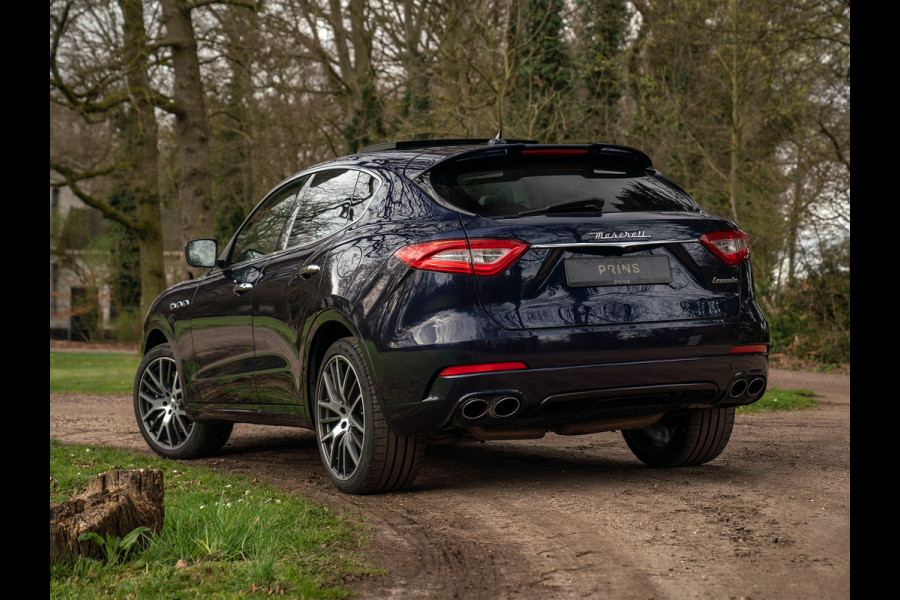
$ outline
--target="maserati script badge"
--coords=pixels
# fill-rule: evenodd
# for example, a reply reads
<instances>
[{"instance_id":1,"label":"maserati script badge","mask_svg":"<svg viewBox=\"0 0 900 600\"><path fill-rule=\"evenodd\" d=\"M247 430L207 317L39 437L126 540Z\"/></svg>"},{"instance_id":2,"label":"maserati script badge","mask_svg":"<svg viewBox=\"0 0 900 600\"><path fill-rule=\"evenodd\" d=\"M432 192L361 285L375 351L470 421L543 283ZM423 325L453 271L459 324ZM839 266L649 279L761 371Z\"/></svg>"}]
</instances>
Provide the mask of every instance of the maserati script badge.
<instances>
[{"instance_id":1,"label":"maserati script badge","mask_svg":"<svg viewBox=\"0 0 900 600\"><path fill-rule=\"evenodd\" d=\"M652 236L645 234L644 230L639 230L637 231L607 232L595 232L587 234L597 240L608 239L623 239L627 238L648 239Z\"/></svg>"}]
</instances>

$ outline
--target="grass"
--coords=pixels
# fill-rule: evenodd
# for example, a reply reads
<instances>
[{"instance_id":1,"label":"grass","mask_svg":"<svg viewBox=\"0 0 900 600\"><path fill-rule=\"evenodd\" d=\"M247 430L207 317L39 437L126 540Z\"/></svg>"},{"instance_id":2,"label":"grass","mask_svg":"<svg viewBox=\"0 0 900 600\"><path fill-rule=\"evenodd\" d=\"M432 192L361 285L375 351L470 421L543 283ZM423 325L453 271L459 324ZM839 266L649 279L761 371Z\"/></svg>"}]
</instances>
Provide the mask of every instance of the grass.
<instances>
[{"instance_id":1,"label":"grass","mask_svg":"<svg viewBox=\"0 0 900 600\"><path fill-rule=\"evenodd\" d=\"M742 414L778 410L796 410L808 408L816 406L818 403L815 397L815 393L807 389L787 390L783 390L775 388L769 388L761 399L754 403L749 405L743 406L737 408L737 413Z\"/></svg>"},{"instance_id":2,"label":"grass","mask_svg":"<svg viewBox=\"0 0 900 600\"><path fill-rule=\"evenodd\" d=\"M50 393L81 393L131 395L136 372L141 359L137 354L117 353L57 352L50 351Z\"/></svg>"},{"instance_id":3,"label":"grass","mask_svg":"<svg viewBox=\"0 0 900 600\"><path fill-rule=\"evenodd\" d=\"M103 596L118 598L267 598L271 595L295 598L344 598L353 594L340 584L345 578L373 572L358 552L366 541L362 527L294 495L237 476L227 475L159 458L112 449L86 446L64 446L50 440L51 500L62 502L84 489L92 477L105 470L147 468L162 469L165 481L165 524L161 533L146 538L132 553L104 562L83 558L50 564L50 598L92 598ZM114 394L129 394L140 357L131 354L50 352L51 392ZM812 391L769 389L760 401L738 409L738 413L801 409L817 405Z\"/></svg>"},{"instance_id":4,"label":"grass","mask_svg":"<svg viewBox=\"0 0 900 600\"><path fill-rule=\"evenodd\" d=\"M814 372L821 373L835 373L839 372L842 368L842 364L832 363L824 363L815 367Z\"/></svg>"},{"instance_id":5,"label":"grass","mask_svg":"<svg viewBox=\"0 0 900 600\"><path fill-rule=\"evenodd\" d=\"M295 495L241 477L219 473L158 458L113 449L85 446L65 446L50 440L50 499L60 502L83 490L93 476L105 470L151 468L163 469L165 485L165 520L162 532L145 539L136 551L109 563L83 558L50 564L50 598L94 598L106 595L115 598L267 598L273 596L316 599L345 598L353 593L341 585L344 578L372 572L359 551L366 541L362 527Z\"/></svg>"}]
</instances>

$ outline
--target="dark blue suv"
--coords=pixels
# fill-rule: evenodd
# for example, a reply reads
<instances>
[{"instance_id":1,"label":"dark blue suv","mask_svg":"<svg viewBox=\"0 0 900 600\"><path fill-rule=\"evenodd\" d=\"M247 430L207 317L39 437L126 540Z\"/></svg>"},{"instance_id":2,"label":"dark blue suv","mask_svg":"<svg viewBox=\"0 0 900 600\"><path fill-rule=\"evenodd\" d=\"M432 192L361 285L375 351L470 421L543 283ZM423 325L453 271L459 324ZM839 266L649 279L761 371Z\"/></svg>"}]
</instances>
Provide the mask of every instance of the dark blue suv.
<instances>
[{"instance_id":1,"label":"dark blue suv","mask_svg":"<svg viewBox=\"0 0 900 600\"><path fill-rule=\"evenodd\" d=\"M754 297L747 235L734 223L704 211L687 193L653 168L649 157L636 149L606 144L548 145L498 138L491 140L434 140L382 144L309 168L280 183L264 198L223 249L213 240L194 240L184 249L189 265L208 269L202 277L175 285L158 298L144 324L143 359L135 380L134 407L139 426L150 447L163 456L187 459L216 451L228 440L234 422L294 425L315 430L324 467L338 489L352 494L398 490L413 482L430 437L456 436L480 440L524 439L620 430L634 454L650 466L673 467L706 463L721 454L731 435L735 406L755 402L767 387L769 329Z\"/></svg>"}]
</instances>

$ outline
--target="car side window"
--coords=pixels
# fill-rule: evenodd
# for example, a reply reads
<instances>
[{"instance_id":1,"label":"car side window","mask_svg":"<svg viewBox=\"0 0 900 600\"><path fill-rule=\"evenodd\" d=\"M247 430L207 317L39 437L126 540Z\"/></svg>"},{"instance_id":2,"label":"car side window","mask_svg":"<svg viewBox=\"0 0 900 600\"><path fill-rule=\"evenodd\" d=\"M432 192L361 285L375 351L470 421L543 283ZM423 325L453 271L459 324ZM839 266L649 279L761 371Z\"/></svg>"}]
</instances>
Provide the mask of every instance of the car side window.
<instances>
[{"instance_id":1,"label":"car side window","mask_svg":"<svg viewBox=\"0 0 900 600\"><path fill-rule=\"evenodd\" d=\"M303 189L304 185L310 177L306 176L292 182L283 188L273 193L253 214L236 238L229 263L234 264L254 259L274 252L280 248L285 228L292 214L298 192Z\"/></svg>"},{"instance_id":2,"label":"car side window","mask_svg":"<svg viewBox=\"0 0 900 600\"><path fill-rule=\"evenodd\" d=\"M343 169L316 172L308 189L301 197L296 208L296 215L287 243L288 248L309 244L325 238L356 220L376 187L375 178L361 171Z\"/></svg>"},{"instance_id":3,"label":"car side window","mask_svg":"<svg viewBox=\"0 0 900 600\"><path fill-rule=\"evenodd\" d=\"M370 200L377 190L380 182L376 177L364 172L360 172L355 190L354 197L358 199L364 204Z\"/></svg>"}]
</instances>

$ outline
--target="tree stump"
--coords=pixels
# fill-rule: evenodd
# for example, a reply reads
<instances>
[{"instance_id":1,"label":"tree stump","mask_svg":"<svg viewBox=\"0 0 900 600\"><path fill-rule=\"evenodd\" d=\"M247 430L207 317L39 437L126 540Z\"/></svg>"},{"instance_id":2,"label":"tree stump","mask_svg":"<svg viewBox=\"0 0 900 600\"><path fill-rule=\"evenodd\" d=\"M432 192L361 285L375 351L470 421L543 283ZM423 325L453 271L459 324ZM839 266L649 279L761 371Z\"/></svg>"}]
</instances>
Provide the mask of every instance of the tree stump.
<instances>
[{"instance_id":1,"label":"tree stump","mask_svg":"<svg viewBox=\"0 0 900 600\"><path fill-rule=\"evenodd\" d=\"M161 532L164 519L164 491L162 470L142 470L114 471L102 473L91 480L86 491L60 504L50 502L50 554L51 560L82 555L97 558L103 558L103 552L96 542L89 540L79 542L77 537L93 531L105 539L107 534L122 538L138 527L147 526L155 533Z\"/></svg>"}]
</instances>

